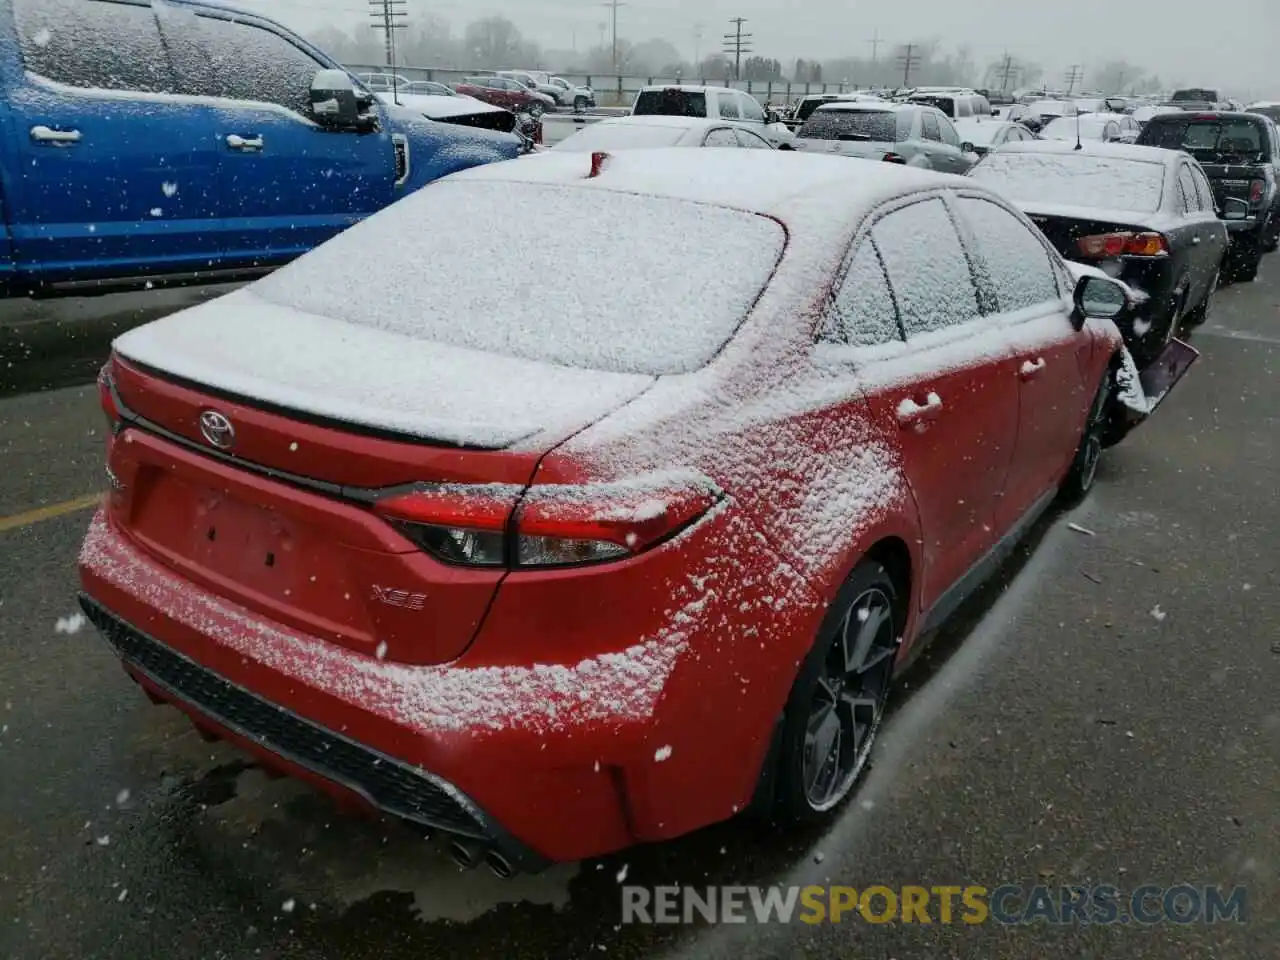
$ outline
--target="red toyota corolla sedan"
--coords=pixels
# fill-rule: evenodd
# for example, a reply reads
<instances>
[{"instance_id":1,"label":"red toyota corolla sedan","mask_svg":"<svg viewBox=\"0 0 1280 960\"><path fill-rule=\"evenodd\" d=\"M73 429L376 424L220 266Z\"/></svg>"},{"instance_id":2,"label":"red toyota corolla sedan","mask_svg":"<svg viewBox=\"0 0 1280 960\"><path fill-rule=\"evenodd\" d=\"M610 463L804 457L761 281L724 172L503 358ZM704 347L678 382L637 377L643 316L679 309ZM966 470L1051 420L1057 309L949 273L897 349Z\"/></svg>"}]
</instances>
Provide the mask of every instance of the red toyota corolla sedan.
<instances>
[{"instance_id":1,"label":"red toyota corolla sedan","mask_svg":"<svg viewBox=\"0 0 1280 960\"><path fill-rule=\"evenodd\" d=\"M1124 288L1100 275L1076 277L1019 212L974 181L846 158L672 150L598 155L550 154L469 171L425 188L253 286L123 335L102 375L111 493L88 533L80 561L86 611L145 691L278 768L456 838L455 856L505 874L681 834L752 807L789 821L819 816L847 797L870 753L895 664L974 587L1061 490L1079 496L1092 485L1124 348L1112 318L1127 306ZM515 213L527 242L503 243ZM566 262L577 265L572 279L548 284Z\"/></svg>"}]
</instances>

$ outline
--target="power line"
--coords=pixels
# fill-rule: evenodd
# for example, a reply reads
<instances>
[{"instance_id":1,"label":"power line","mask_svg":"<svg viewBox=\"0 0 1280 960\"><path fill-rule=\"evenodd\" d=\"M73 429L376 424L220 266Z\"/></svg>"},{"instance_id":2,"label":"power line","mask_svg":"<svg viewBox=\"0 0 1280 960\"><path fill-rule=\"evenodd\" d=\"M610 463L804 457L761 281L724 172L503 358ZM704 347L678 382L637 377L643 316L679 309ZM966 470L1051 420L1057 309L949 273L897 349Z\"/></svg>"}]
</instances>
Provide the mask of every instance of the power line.
<instances>
[{"instance_id":1,"label":"power line","mask_svg":"<svg viewBox=\"0 0 1280 960\"><path fill-rule=\"evenodd\" d=\"M700 57L701 41L703 37L703 32L704 24L700 22L693 24L694 57L693 61L695 65L699 65L701 61Z\"/></svg>"},{"instance_id":2,"label":"power line","mask_svg":"<svg viewBox=\"0 0 1280 960\"><path fill-rule=\"evenodd\" d=\"M395 53L395 31L407 28L407 0L368 0L371 18L376 22L371 25L373 29L384 31L385 52L387 65L394 69L396 60Z\"/></svg>"},{"instance_id":3,"label":"power line","mask_svg":"<svg viewBox=\"0 0 1280 960\"><path fill-rule=\"evenodd\" d=\"M917 52L919 45L912 43L908 43L903 49L903 53L897 57L898 62L903 66L903 88L910 88L910 75L912 68L920 63L921 55Z\"/></svg>"},{"instance_id":4,"label":"power line","mask_svg":"<svg viewBox=\"0 0 1280 960\"><path fill-rule=\"evenodd\" d=\"M629 5L623 0L606 0L601 5L609 9L612 17L612 61L614 74L619 75L618 42L618 11L620 7Z\"/></svg>"},{"instance_id":5,"label":"power line","mask_svg":"<svg viewBox=\"0 0 1280 960\"><path fill-rule=\"evenodd\" d=\"M723 34L724 52L733 55L735 68L735 79L741 79L741 63L742 53L752 53L751 39L753 35L749 33L743 33L743 24L749 21L745 18L738 17L728 20L735 28L734 33Z\"/></svg>"}]
</instances>

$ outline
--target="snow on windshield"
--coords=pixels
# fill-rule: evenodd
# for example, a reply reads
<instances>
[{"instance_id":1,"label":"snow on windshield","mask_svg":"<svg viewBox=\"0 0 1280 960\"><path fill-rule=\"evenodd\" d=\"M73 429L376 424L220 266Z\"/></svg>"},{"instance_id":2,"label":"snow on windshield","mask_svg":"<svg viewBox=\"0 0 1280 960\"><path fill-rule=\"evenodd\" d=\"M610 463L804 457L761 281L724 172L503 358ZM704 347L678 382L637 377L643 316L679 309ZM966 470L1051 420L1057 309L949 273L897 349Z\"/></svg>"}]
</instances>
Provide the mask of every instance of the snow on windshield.
<instances>
[{"instance_id":1,"label":"snow on windshield","mask_svg":"<svg viewBox=\"0 0 1280 960\"><path fill-rule=\"evenodd\" d=\"M613 122L606 121L589 125L559 143L554 149L564 151L577 151L586 152L595 150L633 148L656 148L676 146L685 135L690 132L688 128L650 124Z\"/></svg>"},{"instance_id":2,"label":"snow on windshield","mask_svg":"<svg viewBox=\"0 0 1280 960\"><path fill-rule=\"evenodd\" d=\"M1164 184L1164 166L1158 163L1079 153L1012 153L997 152L990 155L975 167L970 175L1013 200L1026 203L1033 202L1150 213L1159 210Z\"/></svg>"},{"instance_id":3,"label":"snow on windshield","mask_svg":"<svg viewBox=\"0 0 1280 960\"><path fill-rule=\"evenodd\" d=\"M1076 116L1059 118L1052 121L1041 131L1041 138L1050 140L1075 141L1078 134L1081 139L1102 139L1108 123L1114 122L1110 117Z\"/></svg>"},{"instance_id":4,"label":"snow on windshield","mask_svg":"<svg viewBox=\"0 0 1280 960\"><path fill-rule=\"evenodd\" d=\"M753 214L678 200L549 185L447 181L428 187L374 216L255 285L254 292L266 300L306 312L417 339L572 367L655 375L692 371L706 364L734 332L769 279L784 246L784 233L776 222Z\"/></svg>"}]
</instances>

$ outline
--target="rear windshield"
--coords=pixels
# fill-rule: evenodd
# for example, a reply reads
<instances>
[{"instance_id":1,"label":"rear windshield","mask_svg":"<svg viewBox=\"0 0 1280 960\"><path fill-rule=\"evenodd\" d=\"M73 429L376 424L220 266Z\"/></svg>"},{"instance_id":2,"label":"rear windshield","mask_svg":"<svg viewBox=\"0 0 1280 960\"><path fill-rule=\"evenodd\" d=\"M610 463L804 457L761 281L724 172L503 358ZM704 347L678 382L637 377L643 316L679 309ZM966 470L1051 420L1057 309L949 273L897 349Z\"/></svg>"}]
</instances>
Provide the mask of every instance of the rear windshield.
<instances>
[{"instance_id":1,"label":"rear windshield","mask_svg":"<svg viewBox=\"0 0 1280 960\"><path fill-rule=\"evenodd\" d=\"M811 139L872 141L877 142L896 142L898 138L897 113L889 111L859 111L840 109L820 109L813 113L797 133L798 137Z\"/></svg>"},{"instance_id":2,"label":"rear windshield","mask_svg":"<svg viewBox=\"0 0 1280 960\"><path fill-rule=\"evenodd\" d=\"M785 243L781 226L766 217L704 204L588 188L463 180L430 185L358 224L252 287L265 300L323 317L427 341L571 367L653 375L687 372L704 366L731 337L770 278Z\"/></svg>"},{"instance_id":3,"label":"rear windshield","mask_svg":"<svg viewBox=\"0 0 1280 960\"><path fill-rule=\"evenodd\" d=\"M676 89L642 91L637 97L633 111L634 115L658 115L703 118L707 116L706 94L699 91L687 91Z\"/></svg>"},{"instance_id":4,"label":"rear windshield","mask_svg":"<svg viewBox=\"0 0 1280 960\"><path fill-rule=\"evenodd\" d=\"M1053 154L996 152L988 155L969 174L1016 202L1028 205L1039 203L1150 213L1159 210L1164 187L1164 164L1079 153Z\"/></svg>"},{"instance_id":5,"label":"rear windshield","mask_svg":"<svg viewBox=\"0 0 1280 960\"><path fill-rule=\"evenodd\" d=\"M1190 152L1198 160L1212 163L1227 160L1262 160L1269 151L1267 130L1262 122L1245 118L1206 118L1171 114L1151 119L1143 133L1140 142L1147 145Z\"/></svg>"},{"instance_id":6,"label":"rear windshield","mask_svg":"<svg viewBox=\"0 0 1280 960\"><path fill-rule=\"evenodd\" d=\"M1171 98L1175 101L1201 101L1216 102L1220 99L1217 91L1205 88L1190 88L1176 91Z\"/></svg>"}]
</instances>

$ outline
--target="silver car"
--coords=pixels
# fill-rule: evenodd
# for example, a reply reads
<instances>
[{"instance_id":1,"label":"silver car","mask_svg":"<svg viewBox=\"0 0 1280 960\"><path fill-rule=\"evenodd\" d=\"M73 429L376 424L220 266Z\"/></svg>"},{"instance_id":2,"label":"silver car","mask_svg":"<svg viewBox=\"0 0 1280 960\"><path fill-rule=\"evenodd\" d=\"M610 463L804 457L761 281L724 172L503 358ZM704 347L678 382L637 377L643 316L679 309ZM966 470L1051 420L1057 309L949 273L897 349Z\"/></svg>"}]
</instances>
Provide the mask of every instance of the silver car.
<instances>
[{"instance_id":1,"label":"silver car","mask_svg":"<svg viewBox=\"0 0 1280 960\"><path fill-rule=\"evenodd\" d=\"M962 141L952 122L938 108L916 104L879 104L855 101L829 103L818 108L800 128L796 135L795 148L804 152L831 153L859 158L880 160L951 173L964 174L979 160L973 144Z\"/></svg>"}]
</instances>

